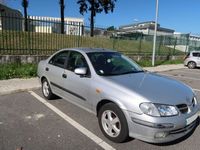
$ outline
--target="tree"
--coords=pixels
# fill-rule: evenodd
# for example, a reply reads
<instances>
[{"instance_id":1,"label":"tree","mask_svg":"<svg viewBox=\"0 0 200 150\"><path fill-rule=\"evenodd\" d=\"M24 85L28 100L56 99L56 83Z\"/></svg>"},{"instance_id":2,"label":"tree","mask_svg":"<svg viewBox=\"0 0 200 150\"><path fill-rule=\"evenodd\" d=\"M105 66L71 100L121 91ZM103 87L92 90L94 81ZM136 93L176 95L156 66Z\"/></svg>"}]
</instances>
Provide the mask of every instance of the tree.
<instances>
[{"instance_id":1,"label":"tree","mask_svg":"<svg viewBox=\"0 0 200 150\"><path fill-rule=\"evenodd\" d=\"M27 12L28 4L28 0L22 0L22 6L24 9L24 15L25 21L24 19L25 23L24 21L25 31L28 31L28 20L27 16L28 16Z\"/></svg>"},{"instance_id":2,"label":"tree","mask_svg":"<svg viewBox=\"0 0 200 150\"><path fill-rule=\"evenodd\" d=\"M107 28L107 31L114 31L115 29L115 27L113 26L111 26Z\"/></svg>"},{"instance_id":3,"label":"tree","mask_svg":"<svg viewBox=\"0 0 200 150\"><path fill-rule=\"evenodd\" d=\"M78 0L77 3L78 4L80 5L79 10L79 11L83 16L85 12L86 14L88 10L89 12L90 10L90 36L93 36L94 34L94 17L95 17L97 13L101 13L103 10L106 14L110 11L111 12L113 12L115 5L116 0Z\"/></svg>"},{"instance_id":4,"label":"tree","mask_svg":"<svg viewBox=\"0 0 200 150\"><path fill-rule=\"evenodd\" d=\"M59 5L60 3L60 7L61 19L61 33L64 34L64 8L65 10L64 0L60 0Z\"/></svg>"}]
</instances>

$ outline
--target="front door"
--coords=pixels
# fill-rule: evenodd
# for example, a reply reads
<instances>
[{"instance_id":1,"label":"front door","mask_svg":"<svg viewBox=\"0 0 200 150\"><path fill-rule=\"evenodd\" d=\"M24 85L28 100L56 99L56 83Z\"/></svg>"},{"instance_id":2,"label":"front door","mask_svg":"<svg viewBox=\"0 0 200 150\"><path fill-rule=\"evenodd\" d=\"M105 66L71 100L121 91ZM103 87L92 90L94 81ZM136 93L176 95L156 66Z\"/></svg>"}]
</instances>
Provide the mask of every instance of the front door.
<instances>
[{"instance_id":1,"label":"front door","mask_svg":"<svg viewBox=\"0 0 200 150\"><path fill-rule=\"evenodd\" d=\"M69 55L69 60L68 58L67 66L64 72L64 73L67 77L65 80L64 85L66 97L67 98L71 97L70 98L71 101L78 104L78 105L86 108L90 110L91 108L91 102L89 102L89 93L91 86L91 81L89 68L85 58L84 57L81 53L75 51L71 51ZM76 68L80 68L81 67L87 67L87 75L83 76L78 75L74 73L74 71Z\"/></svg>"}]
</instances>

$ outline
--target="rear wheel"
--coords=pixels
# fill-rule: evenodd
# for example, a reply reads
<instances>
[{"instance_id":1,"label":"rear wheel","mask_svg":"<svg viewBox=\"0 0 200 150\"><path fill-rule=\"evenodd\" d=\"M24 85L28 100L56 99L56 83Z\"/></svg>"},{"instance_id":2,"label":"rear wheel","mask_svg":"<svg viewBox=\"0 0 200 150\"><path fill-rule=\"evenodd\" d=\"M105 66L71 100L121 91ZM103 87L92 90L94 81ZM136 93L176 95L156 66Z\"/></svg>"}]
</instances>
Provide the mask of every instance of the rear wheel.
<instances>
[{"instance_id":1,"label":"rear wheel","mask_svg":"<svg viewBox=\"0 0 200 150\"><path fill-rule=\"evenodd\" d=\"M192 61L190 62L188 62L188 68L190 69L194 69L196 67L196 63Z\"/></svg>"},{"instance_id":2,"label":"rear wheel","mask_svg":"<svg viewBox=\"0 0 200 150\"><path fill-rule=\"evenodd\" d=\"M104 105L103 105L98 114L98 119L100 128L104 135L109 139L114 142L121 143L119 142L124 142L128 137L128 127L126 119L123 113L119 107L116 104L112 103L108 103Z\"/></svg>"},{"instance_id":3,"label":"rear wheel","mask_svg":"<svg viewBox=\"0 0 200 150\"><path fill-rule=\"evenodd\" d=\"M42 82L42 92L45 98L49 100L54 98L55 96L52 92L52 91L48 82L47 79L43 79Z\"/></svg>"}]
</instances>

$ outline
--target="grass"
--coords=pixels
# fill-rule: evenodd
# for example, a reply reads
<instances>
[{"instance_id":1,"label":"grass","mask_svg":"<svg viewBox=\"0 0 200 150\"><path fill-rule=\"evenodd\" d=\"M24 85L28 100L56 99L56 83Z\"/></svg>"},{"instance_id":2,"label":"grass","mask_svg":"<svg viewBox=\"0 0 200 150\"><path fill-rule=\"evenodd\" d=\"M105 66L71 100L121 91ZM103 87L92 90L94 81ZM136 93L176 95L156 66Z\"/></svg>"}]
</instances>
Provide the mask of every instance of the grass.
<instances>
[{"instance_id":1,"label":"grass","mask_svg":"<svg viewBox=\"0 0 200 150\"><path fill-rule=\"evenodd\" d=\"M27 78L36 77L37 75L37 64L22 64L13 63L9 64L0 64L0 80L10 79L15 78ZM156 61L156 65L173 64L179 64L183 63L183 60L168 60L166 61ZM145 60L141 60L143 61L137 62L140 66L145 67L150 67L151 65L151 61Z\"/></svg>"},{"instance_id":2,"label":"grass","mask_svg":"<svg viewBox=\"0 0 200 150\"><path fill-rule=\"evenodd\" d=\"M37 73L37 65L35 64L21 64L14 63L10 64L0 64L0 80L16 78L25 78L36 77Z\"/></svg>"},{"instance_id":3,"label":"grass","mask_svg":"<svg viewBox=\"0 0 200 150\"><path fill-rule=\"evenodd\" d=\"M116 39L112 39L108 37L95 37L83 36L67 35L52 33L40 33L32 32L12 31L11 31L4 30L0 31L0 50L1 48L0 54L5 55L13 54L16 55L36 55L34 54L40 55L44 55L48 54L49 55L56 51L57 50L62 48L79 47L98 47L111 49L115 49L128 55L130 54L141 53L152 53L152 41L150 41L154 39L146 40L128 40ZM167 47L163 45L159 45L160 42L158 42L157 51L158 55L162 54L166 55L171 54L179 55L177 54L183 54L183 53L177 50Z\"/></svg>"}]
</instances>

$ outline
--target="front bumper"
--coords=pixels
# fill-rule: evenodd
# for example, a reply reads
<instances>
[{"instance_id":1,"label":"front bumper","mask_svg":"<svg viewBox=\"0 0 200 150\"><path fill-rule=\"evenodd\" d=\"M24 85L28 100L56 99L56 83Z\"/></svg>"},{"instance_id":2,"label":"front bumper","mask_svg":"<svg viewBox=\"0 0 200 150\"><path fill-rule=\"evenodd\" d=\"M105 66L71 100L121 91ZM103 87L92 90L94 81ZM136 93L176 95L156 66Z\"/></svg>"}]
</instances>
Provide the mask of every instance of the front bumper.
<instances>
[{"instance_id":1,"label":"front bumper","mask_svg":"<svg viewBox=\"0 0 200 150\"><path fill-rule=\"evenodd\" d=\"M186 135L192 131L197 125L199 121L198 113L198 109L196 109L193 113L176 116L170 117L151 117L144 114L137 114L130 112L126 112L129 116L128 122L129 128L129 136L135 138L140 139L140 140L152 143L165 143L170 142L185 136ZM187 123L188 118L192 118L190 117L195 116L195 118L189 123Z\"/></svg>"}]
</instances>

